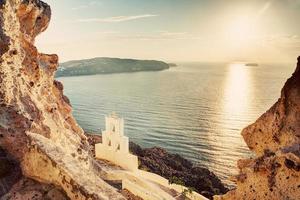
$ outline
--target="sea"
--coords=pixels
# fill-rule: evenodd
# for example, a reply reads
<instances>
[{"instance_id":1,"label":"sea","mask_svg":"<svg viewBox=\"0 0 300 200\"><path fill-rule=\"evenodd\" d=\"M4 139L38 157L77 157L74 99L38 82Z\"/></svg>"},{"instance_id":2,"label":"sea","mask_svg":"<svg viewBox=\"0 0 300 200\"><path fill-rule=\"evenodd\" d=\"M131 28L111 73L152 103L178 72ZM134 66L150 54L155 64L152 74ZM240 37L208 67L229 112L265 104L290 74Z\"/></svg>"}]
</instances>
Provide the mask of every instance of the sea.
<instances>
[{"instance_id":1,"label":"sea","mask_svg":"<svg viewBox=\"0 0 300 200\"><path fill-rule=\"evenodd\" d=\"M73 109L73 114L81 127L88 132L101 134L101 130L105 130L104 116L114 112L125 119L125 134L134 142L145 148L157 146L162 147L172 153L178 154L198 165L209 168L226 184L230 186L235 185L230 181L230 177L238 173L236 165L237 160L253 156L241 136L242 129L252 123L272 106L280 96L280 92L287 78L291 76L295 68L295 64L261 64L257 66L247 66L242 63L178 63L178 67L173 67L168 70L162 71L112 74L70 77L63 77L58 79L64 84L64 93L70 98Z\"/></svg>"}]
</instances>

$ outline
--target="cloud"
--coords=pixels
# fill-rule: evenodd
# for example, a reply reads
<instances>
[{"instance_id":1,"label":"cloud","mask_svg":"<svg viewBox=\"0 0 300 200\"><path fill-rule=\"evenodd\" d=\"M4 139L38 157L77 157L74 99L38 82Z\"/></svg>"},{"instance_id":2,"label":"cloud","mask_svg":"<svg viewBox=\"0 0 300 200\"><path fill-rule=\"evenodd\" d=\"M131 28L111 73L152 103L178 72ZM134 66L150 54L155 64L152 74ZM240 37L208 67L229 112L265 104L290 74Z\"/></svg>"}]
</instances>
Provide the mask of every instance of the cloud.
<instances>
[{"instance_id":1,"label":"cloud","mask_svg":"<svg viewBox=\"0 0 300 200\"><path fill-rule=\"evenodd\" d=\"M100 31L96 32L96 34L103 35L108 35L120 33L117 31L111 30L107 30L105 31Z\"/></svg>"},{"instance_id":2,"label":"cloud","mask_svg":"<svg viewBox=\"0 0 300 200\"><path fill-rule=\"evenodd\" d=\"M185 32L173 32L163 31L159 31L159 33L163 36L185 36L189 33Z\"/></svg>"},{"instance_id":3,"label":"cloud","mask_svg":"<svg viewBox=\"0 0 300 200\"><path fill-rule=\"evenodd\" d=\"M265 44L268 44L278 48L293 51L299 51L300 49L300 36L298 35L275 35L265 38Z\"/></svg>"},{"instance_id":4,"label":"cloud","mask_svg":"<svg viewBox=\"0 0 300 200\"><path fill-rule=\"evenodd\" d=\"M103 32L101 32L102 33L101 35L107 38L115 40L115 39L126 40L142 40L144 41L153 40L197 40L202 39L198 36L197 36L190 34L186 32L176 32L160 31L156 31L152 33L142 33L128 34L124 34L117 32L108 32L108 35L106 31L104 35ZM100 33L99 34L97 35L100 35Z\"/></svg>"},{"instance_id":5,"label":"cloud","mask_svg":"<svg viewBox=\"0 0 300 200\"><path fill-rule=\"evenodd\" d=\"M160 15L150 14L144 14L142 15L126 16L117 16L105 18L96 18L80 19L77 21L82 22L99 22L114 23L128 21L140 19L145 18L156 17Z\"/></svg>"},{"instance_id":6,"label":"cloud","mask_svg":"<svg viewBox=\"0 0 300 200\"><path fill-rule=\"evenodd\" d=\"M267 1L261 9L260 9L258 13L258 17L262 17L260 16L264 15L265 12L271 7L272 3L272 1Z\"/></svg>"}]
</instances>

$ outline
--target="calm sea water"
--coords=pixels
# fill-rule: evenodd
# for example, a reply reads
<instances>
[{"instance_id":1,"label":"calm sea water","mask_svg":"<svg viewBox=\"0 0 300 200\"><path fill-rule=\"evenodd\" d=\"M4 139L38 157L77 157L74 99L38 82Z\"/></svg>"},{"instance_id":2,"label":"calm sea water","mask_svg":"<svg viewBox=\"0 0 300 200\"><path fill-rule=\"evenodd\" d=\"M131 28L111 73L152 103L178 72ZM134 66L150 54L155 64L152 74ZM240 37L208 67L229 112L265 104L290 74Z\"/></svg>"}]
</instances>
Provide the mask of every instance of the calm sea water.
<instances>
[{"instance_id":1,"label":"calm sea water","mask_svg":"<svg viewBox=\"0 0 300 200\"><path fill-rule=\"evenodd\" d=\"M190 63L165 71L155 72L146 72L89 76L60 78L65 87L65 94L70 98L74 111L74 115L80 125L87 131L98 132L105 129L103 116L114 111L125 118L125 134L129 136L131 140L144 147L160 146L173 153L177 153L194 162L209 168L214 172L226 183L230 184L228 177L237 173L236 164L237 159L252 156L239 133L243 128L254 121L278 99L282 87L287 78L291 75L294 69L294 65L275 64L256 67L248 67L238 64L218 64Z\"/></svg>"}]
</instances>

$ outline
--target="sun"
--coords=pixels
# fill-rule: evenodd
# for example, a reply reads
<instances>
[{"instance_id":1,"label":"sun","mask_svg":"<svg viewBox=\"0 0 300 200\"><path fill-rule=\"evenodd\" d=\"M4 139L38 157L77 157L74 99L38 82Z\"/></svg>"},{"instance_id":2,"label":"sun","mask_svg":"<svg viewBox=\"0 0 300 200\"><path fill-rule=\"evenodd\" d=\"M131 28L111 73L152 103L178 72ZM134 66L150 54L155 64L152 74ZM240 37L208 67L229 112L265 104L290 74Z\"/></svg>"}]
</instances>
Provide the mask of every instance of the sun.
<instances>
[{"instance_id":1,"label":"sun","mask_svg":"<svg viewBox=\"0 0 300 200\"><path fill-rule=\"evenodd\" d=\"M250 20L249 19L245 17L241 17L241 18L236 19L230 24L229 29L231 36L235 38L236 39L246 39L250 36L252 24Z\"/></svg>"},{"instance_id":2,"label":"sun","mask_svg":"<svg viewBox=\"0 0 300 200\"><path fill-rule=\"evenodd\" d=\"M251 43L252 41L256 36L258 32L258 27L254 17L248 16L235 16L234 18L230 20L227 24L226 29L227 38L232 42L236 43L240 45L247 45Z\"/></svg>"}]
</instances>

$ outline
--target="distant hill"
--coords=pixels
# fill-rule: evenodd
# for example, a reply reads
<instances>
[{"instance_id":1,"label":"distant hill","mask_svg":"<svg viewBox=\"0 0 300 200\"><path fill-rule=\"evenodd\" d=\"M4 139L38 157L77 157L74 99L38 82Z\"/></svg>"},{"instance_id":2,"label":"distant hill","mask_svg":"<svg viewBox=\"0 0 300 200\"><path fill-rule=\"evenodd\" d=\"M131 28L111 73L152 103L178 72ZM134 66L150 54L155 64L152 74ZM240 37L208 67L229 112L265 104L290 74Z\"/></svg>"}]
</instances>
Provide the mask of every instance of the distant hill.
<instances>
[{"instance_id":1,"label":"distant hill","mask_svg":"<svg viewBox=\"0 0 300 200\"><path fill-rule=\"evenodd\" d=\"M167 64L171 67L177 67L178 65L174 63L169 63Z\"/></svg>"},{"instance_id":2,"label":"distant hill","mask_svg":"<svg viewBox=\"0 0 300 200\"><path fill-rule=\"evenodd\" d=\"M151 71L158 71L168 69L170 68L169 64L161 61L151 60L144 60L126 59L114 58L101 57L97 58L70 61L63 63L61 63L56 73L56 77L71 76L92 75L99 74L122 73L128 72Z\"/></svg>"}]
</instances>

